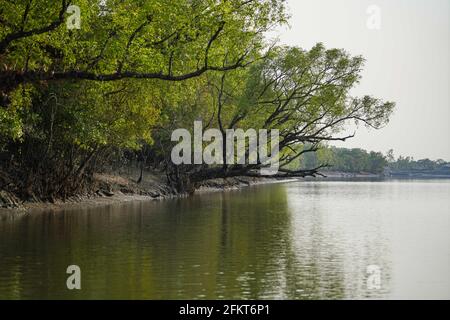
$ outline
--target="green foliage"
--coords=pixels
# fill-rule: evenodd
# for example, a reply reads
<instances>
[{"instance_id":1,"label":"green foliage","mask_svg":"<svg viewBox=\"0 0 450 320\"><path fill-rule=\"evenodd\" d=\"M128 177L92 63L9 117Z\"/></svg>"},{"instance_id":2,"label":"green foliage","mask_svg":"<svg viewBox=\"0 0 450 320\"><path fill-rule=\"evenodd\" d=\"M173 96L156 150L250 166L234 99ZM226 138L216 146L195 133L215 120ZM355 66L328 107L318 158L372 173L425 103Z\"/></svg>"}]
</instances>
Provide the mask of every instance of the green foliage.
<instances>
[{"instance_id":1,"label":"green foliage","mask_svg":"<svg viewBox=\"0 0 450 320\"><path fill-rule=\"evenodd\" d=\"M388 163L386 158L381 152L368 152L365 150L358 148L349 149L345 148L329 147L321 147L317 153L308 153L302 156L300 160L300 167L304 169L317 167L322 164L326 164L328 166L322 170L327 171L337 171L351 173L364 173L362 172L377 174L383 173Z\"/></svg>"},{"instance_id":2,"label":"green foliage","mask_svg":"<svg viewBox=\"0 0 450 320\"><path fill-rule=\"evenodd\" d=\"M419 171L448 170L450 167L450 163L440 159L434 161L427 158L418 160L414 160L412 157L406 156L408 157L400 156L396 160L392 159L389 163L389 168L394 171Z\"/></svg>"},{"instance_id":3,"label":"green foliage","mask_svg":"<svg viewBox=\"0 0 450 320\"><path fill-rule=\"evenodd\" d=\"M241 1L183 0L179 1L165 0L128 1L108 0L105 5L87 0L81 0L74 3L67 1L36 1L24 0L14 1L0 0L0 93L3 100L1 112L0 137L16 139L23 135L23 118L33 96L29 93L42 79L52 81L59 79L76 80L81 79L102 80L101 83L58 83L56 88L48 89L60 103L70 103L78 111L79 137L73 138L82 144L117 142L124 134L130 138L134 135L134 141L122 141L117 144L129 147L136 147L139 140L151 140L136 118L142 115L144 119L155 117L155 109L161 109L153 98L171 89L173 93L169 99L176 100L176 87L156 82L141 84L137 81L128 83L129 90L105 101L104 92L122 86L102 82L127 78L174 80L181 80L199 76L209 69L217 70L240 67L257 56L263 45L262 33L274 25L287 21L283 1L273 0ZM77 4L81 13L81 29L67 29L65 21L72 15L65 11L70 4ZM105 116L111 109L111 103L117 113L132 110L129 118L111 114ZM139 127L134 133L125 132L127 128ZM24 92L22 83L30 83ZM75 118L75 110L67 115ZM151 88L148 95L141 91ZM149 129L154 119L146 123ZM33 97L39 99L39 92ZM106 127L108 121L114 122ZM100 126L95 127L96 120ZM74 108L66 106L67 110Z\"/></svg>"},{"instance_id":4,"label":"green foliage","mask_svg":"<svg viewBox=\"0 0 450 320\"><path fill-rule=\"evenodd\" d=\"M333 152L332 170L347 172L368 172L376 174L382 173L387 165L387 161L385 157L382 153L378 152L368 152L364 150L357 148L352 149L340 148L331 148L332 154Z\"/></svg>"},{"instance_id":5,"label":"green foliage","mask_svg":"<svg viewBox=\"0 0 450 320\"><path fill-rule=\"evenodd\" d=\"M364 60L360 56L353 57L341 49L326 49L321 43L309 50L293 47L268 48L263 35L273 26L286 23L285 0L179 0L117 0L99 1L81 0L76 2L47 0L0 0L0 155L7 160L0 170L0 184L12 186L28 196L38 193L52 196L65 196L75 192L83 181L89 181L98 163L107 162L112 152L139 154L140 159L151 159L154 166L180 178L184 173L187 185L191 176L208 177L207 166L180 169L170 165L171 133L176 128L192 128L193 120L203 120L204 128L235 129L280 129L281 169L290 168L296 174L313 175L322 161L333 159L333 152L318 149L324 142L351 138L338 136L348 122L361 123L378 129L387 123L395 104L368 96L352 97L349 91L358 83ZM78 5L81 15L81 29L68 29L65 21L72 15L66 12L70 4ZM380 166L378 154L369 154L366 167L376 171ZM248 174L245 168L226 168L217 176ZM297 170L299 166L307 168L307 173Z\"/></svg>"},{"instance_id":6,"label":"green foliage","mask_svg":"<svg viewBox=\"0 0 450 320\"><path fill-rule=\"evenodd\" d=\"M280 145L281 167L288 169L285 173L302 175L314 173L320 165L310 153L316 152L320 144L327 141L340 140L344 141L354 135L344 136L339 135L350 122L378 129L387 124L395 103L385 102L371 96L351 97L350 90L358 83L364 60L360 56L353 57L343 50L337 49L326 49L322 44L318 44L310 50L305 50L295 47L276 47L248 68L235 70L226 74L211 78L216 97L217 105L215 109L215 126L224 129L232 128L279 129L281 138ZM291 170L299 167L299 156L303 158L301 167L305 171ZM373 168L381 165L374 160ZM378 156L373 154L374 159Z\"/></svg>"},{"instance_id":7,"label":"green foliage","mask_svg":"<svg viewBox=\"0 0 450 320\"><path fill-rule=\"evenodd\" d=\"M148 82L138 82L134 80L123 80L125 81L111 83L77 82L58 84L53 84L48 88L45 96L40 99L41 107L36 107L33 111L42 121L39 125L34 122L34 128L44 130L47 138L51 136L69 145L73 144L85 149L90 149L105 146L136 149L140 147L141 142L151 143L151 129L158 119L159 110L153 101L152 84Z\"/></svg>"}]
</instances>

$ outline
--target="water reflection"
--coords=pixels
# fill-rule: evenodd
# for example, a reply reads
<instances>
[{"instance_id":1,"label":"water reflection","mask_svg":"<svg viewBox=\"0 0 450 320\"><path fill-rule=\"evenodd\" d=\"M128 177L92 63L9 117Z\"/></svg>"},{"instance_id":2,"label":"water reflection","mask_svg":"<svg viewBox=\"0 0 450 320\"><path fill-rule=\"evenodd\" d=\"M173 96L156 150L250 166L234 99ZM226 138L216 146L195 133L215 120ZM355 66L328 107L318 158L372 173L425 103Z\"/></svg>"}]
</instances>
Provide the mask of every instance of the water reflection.
<instances>
[{"instance_id":1,"label":"water reflection","mask_svg":"<svg viewBox=\"0 0 450 320\"><path fill-rule=\"evenodd\" d=\"M261 299L265 298L288 299L393 297L404 294L408 289L403 281L393 282L394 274L398 274L398 266L405 268L405 262L397 257L398 253L405 250L405 244L394 233L398 221L395 217L410 209L405 200L411 192L411 186L383 183L348 183L344 182L324 183L302 182L270 185L223 193L204 194L186 199L157 202L141 202L78 210L0 216L0 299L37 298L76 299L80 298L145 299L182 299L186 298ZM444 269L449 266L448 259L448 235L448 213L441 207L430 222L440 224L427 237L439 237L443 258L439 258L429 271L423 271L426 277L438 267ZM72 264L80 265L82 272L82 291L70 291L66 289L66 267ZM372 264L379 265L382 271L382 286L380 290L368 290L366 268ZM440 275L443 282L436 293L440 297L449 297L448 277L448 273ZM450 190L448 182L432 187L434 196L438 198ZM431 188L428 184L425 188L413 189L418 195ZM402 230L405 237L409 237L408 231Z\"/></svg>"},{"instance_id":2,"label":"water reflection","mask_svg":"<svg viewBox=\"0 0 450 320\"><path fill-rule=\"evenodd\" d=\"M308 183L289 186L287 191L290 196L290 209L294 218L293 225L293 245L297 260L296 270L303 270L302 274L298 271L293 273L298 293L295 298L381 298L387 295L390 285L390 254L389 243L382 227L379 213L369 206L377 196L377 191L369 183L367 188L357 188L353 186L346 190L347 183L322 184L314 183ZM377 265L382 271L383 278L381 290L370 290L367 286L367 267L371 265ZM362 203L361 208L356 203L358 202Z\"/></svg>"}]
</instances>

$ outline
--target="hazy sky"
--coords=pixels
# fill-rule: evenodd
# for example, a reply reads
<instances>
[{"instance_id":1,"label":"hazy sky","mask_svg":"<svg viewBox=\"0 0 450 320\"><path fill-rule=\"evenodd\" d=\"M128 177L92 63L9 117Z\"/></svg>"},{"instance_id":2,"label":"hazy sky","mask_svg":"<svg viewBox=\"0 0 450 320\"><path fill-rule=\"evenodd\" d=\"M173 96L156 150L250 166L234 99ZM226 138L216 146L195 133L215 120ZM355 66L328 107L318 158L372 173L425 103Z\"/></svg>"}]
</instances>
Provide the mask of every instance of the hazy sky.
<instances>
[{"instance_id":1,"label":"hazy sky","mask_svg":"<svg viewBox=\"0 0 450 320\"><path fill-rule=\"evenodd\" d=\"M450 119L449 82L450 0L289 0L291 16L290 29L282 28L278 32L282 44L295 45L308 49L318 42L323 42L326 47L343 48L355 55L363 55L367 60L361 83L354 91L355 95L369 94L386 100L395 101L397 106L389 124L381 130L370 130L360 127L356 132L356 137L338 146L357 147L384 152L393 147L396 155L410 155L417 159L428 157L432 159L442 158L450 161L450 134L449 123ZM372 4L380 8L380 29L369 29L367 21L371 15L366 11Z\"/></svg>"}]
</instances>

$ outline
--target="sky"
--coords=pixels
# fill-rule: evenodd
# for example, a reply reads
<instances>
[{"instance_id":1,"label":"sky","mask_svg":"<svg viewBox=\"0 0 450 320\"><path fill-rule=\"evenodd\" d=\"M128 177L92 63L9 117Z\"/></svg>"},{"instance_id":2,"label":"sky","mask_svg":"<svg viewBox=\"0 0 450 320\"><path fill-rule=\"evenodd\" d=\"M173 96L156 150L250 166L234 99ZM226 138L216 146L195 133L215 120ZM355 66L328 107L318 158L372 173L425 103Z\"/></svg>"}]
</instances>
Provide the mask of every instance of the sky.
<instances>
[{"instance_id":1,"label":"sky","mask_svg":"<svg viewBox=\"0 0 450 320\"><path fill-rule=\"evenodd\" d=\"M348 140L344 143L334 143L338 146L385 152L392 148L396 157L400 155L411 156L415 159L425 158L450 160L450 123L449 78L450 72L449 57L450 25L449 27L450 0L288 0L291 17L289 27L280 27L275 33L282 44L297 46L308 49L318 42L324 43L327 48L343 48L353 55L362 55L366 60L361 82L352 92L353 96L372 95L383 100L396 102L396 108L389 124L380 130L368 129L362 126L357 129L355 138ZM353 134L354 128L349 128L349 132Z\"/></svg>"}]
</instances>

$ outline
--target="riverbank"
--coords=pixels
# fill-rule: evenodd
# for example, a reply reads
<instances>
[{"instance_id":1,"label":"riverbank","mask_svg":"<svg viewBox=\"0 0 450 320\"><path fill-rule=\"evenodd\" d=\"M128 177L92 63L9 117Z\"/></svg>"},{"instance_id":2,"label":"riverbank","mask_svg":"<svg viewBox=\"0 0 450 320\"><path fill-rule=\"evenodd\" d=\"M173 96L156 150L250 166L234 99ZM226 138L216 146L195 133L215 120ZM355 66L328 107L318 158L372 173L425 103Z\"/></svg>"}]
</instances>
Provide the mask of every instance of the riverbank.
<instances>
[{"instance_id":1,"label":"riverbank","mask_svg":"<svg viewBox=\"0 0 450 320\"><path fill-rule=\"evenodd\" d=\"M190 195L178 192L166 183L164 175L146 171L141 182L137 184L135 178L138 174L138 170L129 170L110 174L94 174L94 183L91 191L63 199L56 199L52 202L44 201L34 197L25 201L21 200L16 195L0 190L0 213L11 212L26 212L31 211L77 209L89 207L102 206L111 204L138 201L161 200L186 197ZM235 177L231 178L222 178L207 180L201 183L194 192L198 194L240 189L251 186L296 180L296 178L287 179L264 177ZM326 177L308 177L303 180L354 180L365 179L376 180L380 179L415 178L400 176L388 176L363 172L355 173L332 171L322 172ZM440 177L432 176L430 177L416 177L424 179L435 179Z\"/></svg>"},{"instance_id":2,"label":"riverbank","mask_svg":"<svg viewBox=\"0 0 450 320\"><path fill-rule=\"evenodd\" d=\"M179 193L165 182L164 176L149 172L145 172L143 180L139 183L136 183L133 175L123 173L119 174L107 174L103 173L94 175L94 186L90 192L69 197L65 199L56 199L52 202L45 201L35 198L24 201L20 200L16 195L4 191L0 191L0 213L13 211L24 212L38 210L49 210L78 209L82 207L90 207L106 205L117 203L137 201L162 200L176 198L180 198L190 196L187 194ZM195 192L198 193L205 193L239 189L255 185L282 182L287 179L276 179L268 177L234 177L232 178L222 178L207 180L201 183Z\"/></svg>"}]
</instances>

